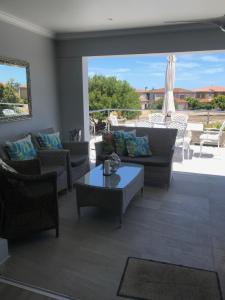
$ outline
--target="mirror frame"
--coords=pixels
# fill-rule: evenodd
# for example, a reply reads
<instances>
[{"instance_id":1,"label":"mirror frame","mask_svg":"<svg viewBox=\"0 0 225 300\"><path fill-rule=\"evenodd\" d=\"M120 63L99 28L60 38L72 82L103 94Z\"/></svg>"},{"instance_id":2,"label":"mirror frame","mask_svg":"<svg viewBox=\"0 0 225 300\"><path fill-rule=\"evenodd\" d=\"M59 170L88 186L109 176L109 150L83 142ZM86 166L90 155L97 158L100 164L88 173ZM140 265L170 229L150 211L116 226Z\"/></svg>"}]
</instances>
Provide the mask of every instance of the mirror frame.
<instances>
[{"instance_id":1,"label":"mirror frame","mask_svg":"<svg viewBox=\"0 0 225 300\"><path fill-rule=\"evenodd\" d=\"M30 64L26 61L18 59L11 58L0 56L0 64L3 65L11 65L21 67L25 67L26 69L27 90L27 101L29 113L26 115L20 115L10 116L0 117L0 123L7 122L22 120L31 119L32 117L32 108L31 89L30 69Z\"/></svg>"}]
</instances>

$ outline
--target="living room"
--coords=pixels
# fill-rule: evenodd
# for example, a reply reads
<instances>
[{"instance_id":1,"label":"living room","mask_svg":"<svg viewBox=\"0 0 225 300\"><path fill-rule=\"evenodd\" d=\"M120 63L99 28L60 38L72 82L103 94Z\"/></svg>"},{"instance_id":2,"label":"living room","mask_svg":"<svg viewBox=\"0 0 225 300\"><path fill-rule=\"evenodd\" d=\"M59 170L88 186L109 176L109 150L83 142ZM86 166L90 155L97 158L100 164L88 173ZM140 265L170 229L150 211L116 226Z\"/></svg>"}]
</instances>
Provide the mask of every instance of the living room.
<instances>
[{"instance_id":1,"label":"living room","mask_svg":"<svg viewBox=\"0 0 225 300\"><path fill-rule=\"evenodd\" d=\"M4 300L19 299L124 299L201 299L222 299L225 287L224 259L225 255L224 222L225 207L224 198L224 176L175 172L167 166L167 186L159 187L144 183L144 176L152 172L151 180L161 181L165 172L158 168L150 171L140 163L127 180L117 191L113 190L113 199L122 199L120 204L126 202L126 208L122 213L122 222L110 210L98 209L96 203L83 207L82 199L95 200L103 195L93 194L93 189L84 191L82 183L77 189L73 186L81 176L87 186L90 182L88 159L89 119L87 57L95 56L204 51L225 50L224 28L225 20L213 20L224 14L225 6L222 1L177 1L156 3L152 1L114 1L110 2L100 1L70 1L66 4L59 1L19 1L1 1L0 8L1 63L12 65L26 62L27 77L30 88L29 111L26 116L13 115L1 119L0 130L0 143L5 146L6 141L14 142L16 137L31 136L37 143L37 153L41 152L38 164L30 160L29 175L19 177L25 181L25 189L29 187L27 176L44 176L49 188L40 188L38 181L36 193L29 194L29 200L39 198L41 191L47 192L43 199L55 199L54 211L49 229L32 233L32 219L38 220L37 212L27 219L21 214L17 216L13 205L9 219L5 218L1 203L1 226L6 219L11 224L14 231L6 231L0 235L4 240L0 253L6 255L6 260L0 266L0 298ZM175 142L171 129L150 128L149 145L154 155L157 148L168 150ZM60 132L62 149L51 151L43 149L36 136ZM16 222L30 233L7 241L6 234L17 233ZM77 147L69 140L72 129L81 129L82 137ZM1 182L1 195L12 197L11 190L5 191L4 178ZM170 137L167 148L159 137L166 133L165 138ZM96 179L109 180L97 171L94 175ZM1 152L1 157L14 169L19 163L11 164ZM49 217L42 202L41 217ZM35 171L45 167L45 174L34 175ZM111 193L103 196L103 200L107 199ZM55 170L56 161L60 168ZM177 24L176 20L185 22ZM72 166L70 159L74 158Z\"/></svg>"}]
</instances>

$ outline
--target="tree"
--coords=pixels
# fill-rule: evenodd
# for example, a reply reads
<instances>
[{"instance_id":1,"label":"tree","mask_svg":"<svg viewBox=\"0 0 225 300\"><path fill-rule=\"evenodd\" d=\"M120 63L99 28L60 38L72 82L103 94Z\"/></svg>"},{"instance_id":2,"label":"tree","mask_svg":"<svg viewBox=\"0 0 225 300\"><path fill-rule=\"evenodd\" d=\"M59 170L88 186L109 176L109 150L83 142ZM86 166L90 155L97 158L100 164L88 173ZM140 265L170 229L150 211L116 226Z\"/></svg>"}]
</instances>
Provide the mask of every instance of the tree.
<instances>
[{"instance_id":1,"label":"tree","mask_svg":"<svg viewBox=\"0 0 225 300\"><path fill-rule=\"evenodd\" d=\"M4 84L0 83L0 102L2 100L4 88Z\"/></svg>"},{"instance_id":2,"label":"tree","mask_svg":"<svg viewBox=\"0 0 225 300\"><path fill-rule=\"evenodd\" d=\"M11 79L5 84L2 95L3 101L6 101L10 103L17 103L21 102L21 100L18 93L18 89L19 85L14 79Z\"/></svg>"},{"instance_id":3,"label":"tree","mask_svg":"<svg viewBox=\"0 0 225 300\"><path fill-rule=\"evenodd\" d=\"M106 77L102 75L95 75L89 79L89 110L110 109L140 109L140 101L138 95L135 90L135 89L131 87L127 81L118 80L116 77ZM140 114L136 112L121 112L122 116L129 118L132 118Z\"/></svg>"},{"instance_id":4,"label":"tree","mask_svg":"<svg viewBox=\"0 0 225 300\"><path fill-rule=\"evenodd\" d=\"M197 98L189 97L185 100L188 102L188 108L190 108L192 110L200 108L200 103L198 99Z\"/></svg>"},{"instance_id":5,"label":"tree","mask_svg":"<svg viewBox=\"0 0 225 300\"><path fill-rule=\"evenodd\" d=\"M219 96L215 96L212 101L212 104L214 108L218 108L222 110L225 110L225 95L217 95Z\"/></svg>"},{"instance_id":6,"label":"tree","mask_svg":"<svg viewBox=\"0 0 225 300\"><path fill-rule=\"evenodd\" d=\"M160 110L162 109L164 99L162 98L160 98L154 102L151 107L151 109L155 109Z\"/></svg>"}]
</instances>

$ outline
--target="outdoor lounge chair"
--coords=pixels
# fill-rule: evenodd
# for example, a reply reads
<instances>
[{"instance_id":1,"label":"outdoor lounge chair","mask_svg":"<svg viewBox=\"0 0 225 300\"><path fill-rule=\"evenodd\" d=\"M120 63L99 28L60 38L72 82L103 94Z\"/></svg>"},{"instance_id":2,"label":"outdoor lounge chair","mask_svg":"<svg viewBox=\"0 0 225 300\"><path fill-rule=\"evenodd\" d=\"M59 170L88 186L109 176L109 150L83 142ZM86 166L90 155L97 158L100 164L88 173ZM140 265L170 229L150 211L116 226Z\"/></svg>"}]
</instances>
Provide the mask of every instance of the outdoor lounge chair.
<instances>
[{"instance_id":1,"label":"outdoor lounge chair","mask_svg":"<svg viewBox=\"0 0 225 300\"><path fill-rule=\"evenodd\" d=\"M117 116L113 115L110 115L108 118L108 119L110 126L118 126L119 125Z\"/></svg>"},{"instance_id":2,"label":"outdoor lounge chair","mask_svg":"<svg viewBox=\"0 0 225 300\"><path fill-rule=\"evenodd\" d=\"M187 129L187 123L171 121L167 123L167 128L174 128L178 130L176 140L175 147L179 147L180 145L182 148L182 158L184 161L184 153L186 149L187 153L187 155L189 160L190 154L190 149L191 137L188 133L186 129Z\"/></svg>"},{"instance_id":3,"label":"outdoor lounge chair","mask_svg":"<svg viewBox=\"0 0 225 300\"><path fill-rule=\"evenodd\" d=\"M163 125L165 121L165 115L161 113L152 113L154 114L150 114L149 117L149 122L151 123L151 127L155 127L154 126L156 123L158 128L161 123Z\"/></svg>"},{"instance_id":4,"label":"outdoor lounge chair","mask_svg":"<svg viewBox=\"0 0 225 300\"><path fill-rule=\"evenodd\" d=\"M171 116L171 121L185 123L187 123L188 119L188 115L179 113L174 112L176 113L172 113Z\"/></svg>"},{"instance_id":5,"label":"outdoor lounge chair","mask_svg":"<svg viewBox=\"0 0 225 300\"><path fill-rule=\"evenodd\" d=\"M219 149L224 127L225 129L225 121L224 121L221 126L219 130L215 128L207 129L209 130L205 131L204 132L200 137L200 157L202 154L202 149L204 144L210 144L217 145Z\"/></svg>"}]
</instances>

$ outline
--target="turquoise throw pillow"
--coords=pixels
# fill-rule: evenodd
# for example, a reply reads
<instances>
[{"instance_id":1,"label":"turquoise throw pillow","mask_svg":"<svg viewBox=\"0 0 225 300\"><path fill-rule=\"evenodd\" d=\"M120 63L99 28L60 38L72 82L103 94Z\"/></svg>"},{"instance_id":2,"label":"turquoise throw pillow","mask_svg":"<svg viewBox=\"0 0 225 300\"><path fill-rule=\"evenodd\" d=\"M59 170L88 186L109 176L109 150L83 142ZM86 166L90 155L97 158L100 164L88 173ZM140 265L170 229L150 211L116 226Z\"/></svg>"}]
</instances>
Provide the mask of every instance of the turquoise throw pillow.
<instances>
[{"instance_id":1,"label":"turquoise throw pillow","mask_svg":"<svg viewBox=\"0 0 225 300\"><path fill-rule=\"evenodd\" d=\"M35 149L31 140L31 136L30 135L25 138L14 142L6 142L8 153L11 160L29 160L34 159L37 157L37 153Z\"/></svg>"},{"instance_id":2,"label":"turquoise throw pillow","mask_svg":"<svg viewBox=\"0 0 225 300\"><path fill-rule=\"evenodd\" d=\"M63 147L60 138L59 132L55 132L57 133L48 134L44 134L40 133L38 135L38 139L41 147L48 149L62 149Z\"/></svg>"},{"instance_id":3,"label":"turquoise throw pillow","mask_svg":"<svg viewBox=\"0 0 225 300\"><path fill-rule=\"evenodd\" d=\"M131 157L135 157L148 156L152 155L151 151L150 150L148 138L147 136L142 136L144 137L136 137L132 139L128 138L127 140L126 138L126 143L128 154Z\"/></svg>"},{"instance_id":4,"label":"turquoise throw pillow","mask_svg":"<svg viewBox=\"0 0 225 300\"><path fill-rule=\"evenodd\" d=\"M113 133L115 144L116 152L119 156L123 156L128 154L127 149L126 143L126 139L131 139L136 137L136 130L131 131L127 132L120 130L122 131L114 131Z\"/></svg>"}]
</instances>

